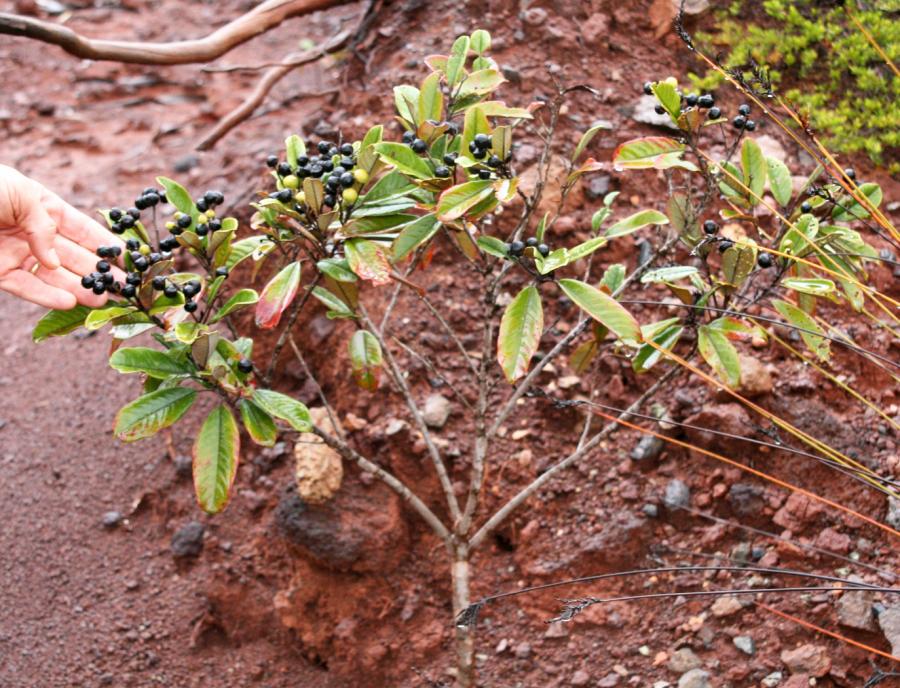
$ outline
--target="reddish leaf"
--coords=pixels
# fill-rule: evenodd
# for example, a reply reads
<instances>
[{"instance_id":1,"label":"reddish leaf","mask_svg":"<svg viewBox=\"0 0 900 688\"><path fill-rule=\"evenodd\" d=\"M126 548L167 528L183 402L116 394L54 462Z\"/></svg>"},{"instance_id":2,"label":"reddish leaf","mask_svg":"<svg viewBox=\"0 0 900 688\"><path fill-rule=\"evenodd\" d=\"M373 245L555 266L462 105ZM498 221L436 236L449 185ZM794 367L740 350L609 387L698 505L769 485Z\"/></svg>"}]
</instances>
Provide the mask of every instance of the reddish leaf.
<instances>
[{"instance_id":1,"label":"reddish leaf","mask_svg":"<svg viewBox=\"0 0 900 688\"><path fill-rule=\"evenodd\" d=\"M277 326L284 311L294 299L300 284L301 271L300 262L293 262L283 268L265 287L256 306L256 325L262 328L269 329Z\"/></svg>"}]
</instances>

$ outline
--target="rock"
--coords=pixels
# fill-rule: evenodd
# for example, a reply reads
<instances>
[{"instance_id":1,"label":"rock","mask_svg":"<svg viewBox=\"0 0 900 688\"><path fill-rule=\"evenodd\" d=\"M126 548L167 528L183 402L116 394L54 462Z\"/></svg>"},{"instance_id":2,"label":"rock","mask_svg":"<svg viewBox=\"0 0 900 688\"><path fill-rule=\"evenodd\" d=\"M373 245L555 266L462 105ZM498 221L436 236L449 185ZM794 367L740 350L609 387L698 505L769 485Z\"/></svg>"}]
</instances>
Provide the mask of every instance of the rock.
<instances>
[{"instance_id":1,"label":"rock","mask_svg":"<svg viewBox=\"0 0 900 688\"><path fill-rule=\"evenodd\" d=\"M575 672L570 680L570 685L575 686L585 686L589 684L590 680L590 674L583 670L579 670Z\"/></svg>"},{"instance_id":2,"label":"rock","mask_svg":"<svg viewBox=\"0 0 900 688\"><path fill-rule=\"evenodd\" d=\"M754 139L760 147L765 157L771 157L786 163L787 154L783 146L778 139L766 134L762 134Z\"/></svg>"},{"instance_id":3,"label":"rock","mask_svg":"<svg viewBox=\"0 0 900 688\"><path fill-rule=\"evenodd\" d=\"M845 554L849 553L852 543L850 537L845 534L838 532L831 527L827 527L819 533L816 539L816 544L819 548L840 554Z\"/></svg>"},{"instance_id":4,"label":"rock","mask_svg":"<svg viewBox=\"0 0 900 688\"><path fill-rule=\"evenodd\" d=\"M524 22L532 26L538 26L542 24L546 21L548 15L546 10L542 8L530 8L523 13L522 18Z\"/></svg>"},{"instance_id":5,"label":"rock","mask_svg":"<svg viewBox=\"0 0 900 688\"><path fill-rule=\"evenodd\" d=\"M641 534L644 530L645 520L633 514L624 512L606 520L600 532L589 535L581 541L579 556L583 556L594 565L606 564L611 565L619 565L632 560L638 549L644 546L647 536Z\"/></svg>"},{"instance_id":6,"label":"rock","mask_svg":"<svg viewBox=\"0 0 900 688\"><path fill-rule=\"evenodd\" d=\"M532 648L530 644L526 642L520 642L514 649L514 653L517 658L522 659L527 659L531 656L532 652Z\"/></svg>"},{"instance_id":7,"label":"rock","mask_svg":"<svg viewBox=\"0 0 900 688\"><path fill-rule=\"evenodd\" d=\"M608 35L609 27L609 19L606 13L599 12L591 15L587 20L582 23L581 28L582 35L586 43L590 45L597 45Z\"/></svg>"},{"instance_id":8,"label":"rock","mask_svg":"<svg viewBox=\"0 0 900 688\"><path fill-rule=\"evenodd\" d=\"M174 464L176 475L180 478L186 478L192 476L192 463L193 465L192 457L185 455L177 455L174 460Z\"/></svg>"},{"instance_id":9,"label":"rock","mask_svg":"<svg viewBox=\"0 0 900 688\"><path fill-rule=\"evenodd\" d=\"M873 613L874 593L869 591L860 591L858 592L845 592L837 602L836 606L839 623L844 626L861 630L872 631L876 630L875 618ZM859 576L851 575L847 579L858 583L864 582Z\"/></svg>"},{"instance_id":10,"label":"rock","mask_svg":"<svg viewBox=\"0 0 900 688\"><path fill-rule=\"evenodd\" d=\"M796 648L782 651L780 657L785 666L794 674L806 673L814 677L823 677L831 670L831 660L827 653L827 648L823 646L805 644Z\"/></svg>"},{"instance_id":11,"label":"rock","mask_svg":"<svg viewBox=\"0 0 900 688\"><path fill-rule=\"evenodd\" d=\"M309 504L320 504L332 498L339 489L343 478L343 469L341 456L314 433L300 433L294 446L295 468L295 481L299 497ZM316 407L309 410L312 422L315 426L325 428L336 434L336 429L324 407Z\"/></svg>"},{"instance_id":12,"label":"rock","mask_svg":"<svg viewBox=\"0 0 900 688\"><path fill-rule=\"evenodd\" d=\"M499 655L505 653L509 647L509 643L508 640L504 638L498 643L495 649L495 653Z\"/></svg>"},{"instance_id":13,"label":"rock","mask_svg":"<svg viewBox=\"0 0 900 688\"><path fill-rule=\"evenodd\" d=\"M664 441L658 437L653 435L643 435L629 456L634 460L639 461L644 461L656 459L662 451L664 447Z\"/></svg>"},{"instance_id":14,"label":"rock","mask_svg":"<svg viewBox=\"0 0 900 688\"><path fill-rule=\"evenodd\" d=\"M756 397L771 393L773 389L773 379L771 374L767 367L756 358L739 353L740 369L740 383L739 387L746 397Z\"/></svg>"},{"instance_id":15,"label":"rock","mask_svg":"<svg viewBox=\"0 0 900 688\"><path fill-rule=\"evenodd\" d=\"M64 14L67 10L66 6L56 0L36 0L36 3L39 8L48 14L54 16Z\"/></svg>"},{"instance_id":16,"label":"rock","mask_svg":"<svg viewBox=\"0 0 900 688\"><path fill-rule=\"evenodd\" d=\"M402 513L399 497L380 482L373 483L370 488L354 481L347 481L333 498L321 504L309 504L299 497L293 485L283 494L275 511L275 521L288 541L297 547L300 555L329 570L386 573L397 567L408 551L408 528Z\"/></svg>"},{"instance_id":17,"label":"rock","mask_svg":"<svg viewBox=\"0 0 900 688\"><path fill-rule=\"evenodd\" d=\"M522 77L520 72L516 69L508 66L504 66L500 68L502 73L508 82L515 85L519 85L522 81Z\"/></svg>"},{"instance_id":18,"label":"rock","mask_svg":"<svg viewBox=\"0 0 900 688\"><path fill-rule=\"evenodd\" d=\"M615 672L611 672L611 673L600 679L596 684L597 688L614 688L619 685L621 680L621 676Z\"/></svg>"},{"instance_id":19,"label":"rock","mask_svg":"<svg viewBox=\"0 0 900 688\"><path fill-rule=\"evenodd\" d=\"M763 488L757 485L749 483L734 483L729 489L728 496L728 500L737 515L746 516L758 514L764 508L764 503L763 496L764 492Z\"/></svg>"},{"instance_id":20,"label":"rock","mask_svg":"<svg viewBox=\"0 0 900 688\"><path fill-rule=\"evenodd\" d=\"M753 656L756 651L755 643L750 636L743 635L734 637L732 641L736 648L747 655Z\"/></svg>"},{"instance_id":21,"label":"rock","mask_svg":"<svg viewBox=\"0 0 900 688\"><path fill-rule=\"evenodd\" d=\"M174 163L173 167L174 171L183 174L188 172L195 167L200 164L200 158L195 154L187 154L177 159Z\"/></svg>"},{"instance_id":22,"label":"rock","mask_svg":"<svg viewBox=\"0 0 900 688\"><path fill-rule=\"evenodd\" d=\"M896 656L900 656L900 606L893 606L885 609L878 615L878 623L888 641L892 648L892 654Z\"/></svg>"},{"instance_id":23,"label":"rock","mask_svg":"<svg viewBox=\"0 0 900 688\"><path fill-rule=\"evenodd\" d=\"M811 679L808 674L797 674L799 675L794 675L788 678L786 682L782 684L782 688L807 688L812 684L810 683Z\"/></svg>"},{"instance_id":24,"label":"rock","mask_svg":"<svg viewBox=\"0 0 900 688\"><path fill-rule=\"evenodd\" d=\"M690 505L690 489L684 482L678 479L673 479L667 484L663 499L664 504L671 509L686 507Z\"/></svg>"},{"instance_id":25,"label":"rock","mask_svg":"<svg viewBox=\"0 0 900 688\"><path fill-rule=\"evenodd\" d=\"M709 0L686 0L684 3L684 12L688 15L695 15L700 14L708 9L710 5ZM671 0L676 12L681 6L681 0Z\"/></svg>"},{"instance_id":26,"label":"rock","mask_svg":"<svg viewBox=\"0 0 900 688\"><path fill-rule=\"evenodd\" d=\"M720 404L708 404L703 407L700 412L688 417L685 422L699 428L708 428L735 435L746 435L749 427L753 427L748 412L741 406L735 403L722 403ZM690 442L706 449L725 451L730 456L734 454L735 442L729 438L696 429L686 428L685 433Z\"/></svg>"},{"instance_id":27,"label":"rock","mask_svg":"<svg viewBox=\"0 0 900 688\"><path fill-rule=\"evenodd\" d=\"M668 664L669 669L678 674L683 674L691 670L702 667L702 661L690 647L682 647L671 654Z\"/></svg>"},{"instance_id":28,"label":"rock","mask_svg":"<svg viewBox=\"0 0 900 688\"><path fill-rule=\"evenodd\" d=\"M787 500L782 508L777 511L773 517L773 521L780 526L795 533L803 531L805 527L815 521L818 516L824 512L825 508L821 503L814 501L803 495L795 492Z\"/></svg>"},{"instance_id":29,"label":"rock","mask_svg":"<svg viewBox=\"0 0 900 688\"><path fill-rule=\"evenodd\" d=\"M587 178L585 186L585 195L592 200L602 199L610 191L611 183L611 178L607 175L592 175Z\"/></svg>"},{"instance_id":30,"label":"rock","mask_svg":"<svg viewBox=\"0 0 900 688\"><path fill-rule=\"evenodd\" d=\"M885 520L887 524L896 529L900 529L900 499L893 497L888 497L888 508Z\"/></svg>"},{"instance_id":31,"label":"rock","mask_svg":"<svg viewBox=\"0 0 900 688\"><path fill-rule=\"evenodd\" d=\"M634 104L631 118L639 123L665 127L671 129L677 129L667 114L657 114L655 108L657 104L657 100L654 96L643 95Z\"/></svg>"},{"instance_id":32,"label":"rock","mask_svg":"<svg viewBox=\"0 0 900 688\"><path fill-rule=\"evenodd\" d=\"M201 523L196 521L192 521L181 527L173 536L171 542L171 551L174 557L179 558L190 558L198 556L202 551L204 542L205 526Z\"/></svg>"},{"instance_id":33,"label":"rock","mask_svg":"<svg viewBox=\"0 0 900 688\"><path fill-rule=\"evenodd\" d=\"M710 609L712 615L717 618L723 618L734 614L742 610L743 606L740 600L735 595L727 595L716 598Z\"/></svg>"},{"instance_id":34,"label":"rock","mask_svg":"<svg viewBox=\"0 0 900 688\"><path fill-rule=\"evenodd\" d=\"M423 411L423 418L427 426L436 429L440 429L446 424L451 412L451 403L447 398L439 394L434 394L429 396L426 400Z\"/></svg>"},{"instance_id":35,"label":"rock","mask_svg":"<svg viewBox=\"0 0 900 688\"><path fill-rule=\"evenodd\" d=\"M650 503L648 503L643 505L641 509L643 514L651 518L658 518L659 510L657 505Z\"/></svg>"},{"instance_id":36,"label":"rock","mask_svg":"<svg viewBox=\"0 0 900 688\"><path fill-rule=\"evenodd\" d=\"M761 683L764 688L775 688L779 685L783 678L783 674L777 671L769 674L763 678Z\"/></svg>"},{"instance_id":37,"label":"rock","mask_svg":"<svg viewBox=\"0 0 900 688\"><path fill-rule=\"evenodd\" d=\"M118 526L124 518L121 513L117 511L110 511L103 514L101 521L102 524L105 528L112 529Z\"/></svg>"},{"instance_id":38,"label":"rock","mask_svg":"<svg viewBox=\"0 0 900 688\"><path fill-rule=\"evenodd\" d=\"M710 674L702 669L692 669L680 677L678 683L678 688L711 688L710 680Z\"/></svg>"}]
</instances>

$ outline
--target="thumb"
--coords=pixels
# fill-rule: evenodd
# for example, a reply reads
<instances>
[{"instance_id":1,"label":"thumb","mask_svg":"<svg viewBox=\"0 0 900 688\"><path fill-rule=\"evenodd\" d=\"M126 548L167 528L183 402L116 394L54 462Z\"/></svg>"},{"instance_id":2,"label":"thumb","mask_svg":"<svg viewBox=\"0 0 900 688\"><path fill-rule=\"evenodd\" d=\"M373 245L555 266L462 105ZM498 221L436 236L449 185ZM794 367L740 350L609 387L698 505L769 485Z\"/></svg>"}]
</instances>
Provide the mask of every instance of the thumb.
<instances>
[{"instance_id":1,"label":"thumb","mask_svg":"<svg viewBox=\"0 0 900 688\"><path fill-rule=\"evenodd\" d=\"M53 270L61 266L60 260L53 246L56 233L56 225L42 205L35 203L28 210L27 216L21 221L21 225L26 234L26 238L33 255L45 268Z\"/></svg>"}]
</instances>

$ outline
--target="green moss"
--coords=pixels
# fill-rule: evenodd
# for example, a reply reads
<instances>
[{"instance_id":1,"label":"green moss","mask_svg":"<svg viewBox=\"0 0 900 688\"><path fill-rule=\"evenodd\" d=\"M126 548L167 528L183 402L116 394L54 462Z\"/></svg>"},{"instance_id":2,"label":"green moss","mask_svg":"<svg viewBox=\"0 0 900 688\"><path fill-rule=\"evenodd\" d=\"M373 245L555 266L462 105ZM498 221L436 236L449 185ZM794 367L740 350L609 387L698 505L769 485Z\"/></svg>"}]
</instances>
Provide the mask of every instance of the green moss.
<instances>
[{"instance_id":1,"label":"green moss","mask_svg":"<svg viewBox=\"0 0 900 688\"><path fill-rule=\"evenodd\" d=\"M700 41L727 55L725 64L730 67L748 64L752 60L767 68L773 84L810 122L831 150L848 153L866 153L876 164L886 164L895 174L900 168L900 81L842 7L831 7L817 0L737 0L718 14L717 32L698 35ZM900 1L883 0L878 10L857 11L855 15L894 64L900 63ZM691 74L691 79L697 88L713 89L723 80L715 71L702 75Z\"/></svg>"}]
</instances>

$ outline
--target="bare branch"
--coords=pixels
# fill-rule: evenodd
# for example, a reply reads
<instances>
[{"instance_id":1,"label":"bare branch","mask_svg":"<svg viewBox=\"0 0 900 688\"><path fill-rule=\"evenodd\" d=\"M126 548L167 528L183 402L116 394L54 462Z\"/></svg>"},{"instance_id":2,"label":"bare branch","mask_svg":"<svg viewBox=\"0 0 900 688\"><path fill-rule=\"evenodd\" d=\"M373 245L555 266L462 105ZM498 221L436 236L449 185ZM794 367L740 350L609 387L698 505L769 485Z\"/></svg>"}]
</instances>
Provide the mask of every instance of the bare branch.
<instances>
[{"instance_id":1,"label":"bare branch","mask_svg":"<svg viewBox=\"0 0 900 688\"><path fill-rule=\"evenodd\" d=\"M293 304L284 327L273 349L265 375L263 379L263 383L266 387L270 384L279 356L291 333L293 327L301 310L308 300L320 280L321 276L318 272L315 279L309 286L301 298L296 299Z\"/></svg>"},{"instance_id":2,"label":"bare branch","mask_svg":"<svg viewBox=\"0 0 900 688\"><path fill-rule=\"evenodd\" d=\"M214 60L239 45L277 26L289 18L349 3L351 0L267 0L204 38L162 43L93 39L85 37L66 27L55 23L8 13L0 13L0 34L20 36L56 45L76 57L94 60L109 60L127 63L165 65L199 63Z\"/></svg>"},{"instance_id":3,"label":"bare branch","mask_svg":"<svg viewBox=\"0 0 900 688\"><path fill-rule=\"evenodd\" d=\"M291 347L296 357L308 379L315 385L318 395L328 415L330 421L333 427L342 440L346 441L346 436L342 425L338 422L336 413L327 398L320 384L308 365L292 335L288 338Z\"/></svg>"}]
</instances>

